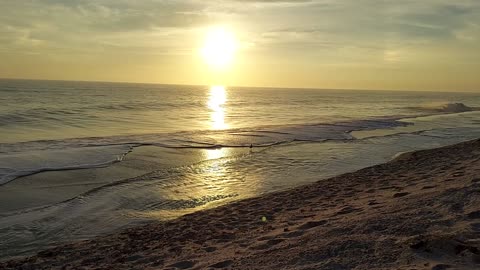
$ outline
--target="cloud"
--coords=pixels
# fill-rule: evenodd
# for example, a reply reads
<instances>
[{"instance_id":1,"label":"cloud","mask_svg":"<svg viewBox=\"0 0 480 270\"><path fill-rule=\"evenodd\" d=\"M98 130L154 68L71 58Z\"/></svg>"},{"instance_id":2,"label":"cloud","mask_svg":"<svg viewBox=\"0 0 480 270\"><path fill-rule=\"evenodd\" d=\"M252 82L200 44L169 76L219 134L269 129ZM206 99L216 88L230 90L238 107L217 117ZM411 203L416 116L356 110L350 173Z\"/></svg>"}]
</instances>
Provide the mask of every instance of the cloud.
<instances>
[{"instance_id":1,"label":"cloud","mask_svg":"<svg viewBox=\"0 0 480 270\"><path fill-rule=\"evenodd\" d=\"M344 42L367 43L378 44L378 42L411 44L424 43L435 43L441 40L445 41L453 39L465 28L471 28L472 17L479 18L480 10L480 3L465 1L469 3L459 1L458 4L446 3L439 1L421 1L417 2L403 1L339 1L339 3L324 1L303 10L295 10L291 12L299 15L282 14L278 17L290 17L291 26L285 27L277 27L264 31L263 36L275 37L280 43L283 36L287 41L293 36L310 36L311 40L322 38Z\"/></svg>"},{"instance_id":2,"label":"cloud","mask_svg":"<svg viewBox=\"0 0 480 270\"><path fill-rule=\"evenodd\" d=\"M116 1L55 1L51 0L45 1L36 0L34 1L13 1L4 3L2 10L7 10L14 11L13 13L3 12L0 15L0 21L4 23L17 27L31 27L37 24L48 24L58 28L75 32L87 29L102 31L124 31L122 32L141 30L146 31L157 27L185 27L193 25L197 25L209 19L198 12L199 4L165 1L124 1L120 0Z\"/></svg>"},{"instance_id":3,"label":"cloud","mask_svg":"<svg viewBox=\"0 0 480 270\"><path fill-rule=\"evenodd\" d=\"M280 50L304 48L308 51L345 48L383 52L424 45L460 41L476 40L480 34L474 22L480 19L480 2L473 0L448 1L444 0L405 1L389 0L347 0L343 1L329 0L246 0L215 0L211 1L191 0L144 0L140 1L120 0L100 0L96 1L80 0L30 0L26 1L1 1L0 6L0 48L19 51L40 49L81 51L124 50L129 49L160 53L184 53L192 43L193 36L200 34L196 30L211 24L230 24L237 28L243 42L254 45L258 49Z\"/></svg>"},{"instance_id":4,"label":"cloud","mask_svg":"<svg viewBox=\"0 0 480 270\"><path fill-rule=\"evenodd\" d=\"M195 1L164 1L150 0L138 1L116 0L89 1L77 0L68 1L52 0L32 0L30 1L3 1L0 5L0 30L2 43L0 49L21 52L35 50L66 52L70 51L74 53L79 51L88 52L104 51L107 46L112 50L129 47L133 50L152 48L155 41L159 50L175 51L171 48L177 48L177 51L183 50L181 43L178 39L179 34L182 30L186 33L192 28L209 24L209 15L203 12L204 5ZM150 44L146 44L145 39L150 39Z\"/></svg>"}]
</instances>

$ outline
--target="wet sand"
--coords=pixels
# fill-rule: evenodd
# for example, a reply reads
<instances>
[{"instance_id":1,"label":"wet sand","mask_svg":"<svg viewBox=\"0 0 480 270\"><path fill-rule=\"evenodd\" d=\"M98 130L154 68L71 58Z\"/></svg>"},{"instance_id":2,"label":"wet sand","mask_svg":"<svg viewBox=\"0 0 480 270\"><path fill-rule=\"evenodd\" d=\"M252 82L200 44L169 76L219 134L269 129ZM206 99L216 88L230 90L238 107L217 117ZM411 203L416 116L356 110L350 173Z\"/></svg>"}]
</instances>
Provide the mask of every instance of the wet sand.
<instances>
[{"instance_id":1,"label":"wet sand","mask_svg":"<svg viewBox=\"0 0 480 270\"><path fill-rule=\"evenodd\" d=\"M286 191L275 193L189 214L174 220L129 229L119 233L70 244L43 251L34 256L0 263L0 269L279 269L480 269L480 139L447 147L404 154L388 163L371 167Z\"/></svg>"}]
</instances>

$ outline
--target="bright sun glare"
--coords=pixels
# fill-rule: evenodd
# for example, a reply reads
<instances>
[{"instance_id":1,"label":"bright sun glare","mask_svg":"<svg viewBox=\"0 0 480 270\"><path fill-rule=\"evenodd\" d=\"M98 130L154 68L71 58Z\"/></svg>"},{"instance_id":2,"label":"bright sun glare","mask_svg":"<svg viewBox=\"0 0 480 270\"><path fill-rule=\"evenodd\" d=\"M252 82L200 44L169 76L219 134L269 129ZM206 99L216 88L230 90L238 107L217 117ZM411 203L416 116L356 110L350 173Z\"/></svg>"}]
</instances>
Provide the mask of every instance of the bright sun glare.
<instances>
[{"instance_id":1,"label":"bright sun glare","mask_svg":"<svg viewBox=\"0 0 480 270\"><path fill-rule=\"evenodd\" d=\"M236 43L235 38L232 32L224 28L217 27L219 28L213 28L208 31L206 35L204 45L201 52L204 59L208 65L214 68L219 69L225 69L231 62L234 56L236 49Z\"/></svg>"}]
</instances>

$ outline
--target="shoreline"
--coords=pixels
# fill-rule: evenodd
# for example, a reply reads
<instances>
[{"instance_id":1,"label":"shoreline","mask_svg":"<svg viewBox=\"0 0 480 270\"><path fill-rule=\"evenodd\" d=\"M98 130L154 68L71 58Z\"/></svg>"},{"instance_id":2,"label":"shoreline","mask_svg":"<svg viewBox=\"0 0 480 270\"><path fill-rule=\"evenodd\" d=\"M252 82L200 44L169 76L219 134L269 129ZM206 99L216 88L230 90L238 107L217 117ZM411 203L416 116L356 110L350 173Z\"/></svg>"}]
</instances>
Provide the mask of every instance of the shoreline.
<instances>
[{"instance_id":1,"label":"shoreline","mask_svg":"<svg viewBox=\"0 0 480 270\"><path fill-rule=\"evenodd\" d=\"M234 202L214 208L195 212L170 221L155 223L133 228L114 234L74 243L42 251L34 256L0 262L0 269L17 269L23 267L38 269L114 268L119 269L193 269L216 268L245 269L353 269L447 269L452 266L470 270L480 267L480 177L480 144L478 139L444 147L401 154L390 162L366 168L288 190Z\"/></svg>"}]
</instances>

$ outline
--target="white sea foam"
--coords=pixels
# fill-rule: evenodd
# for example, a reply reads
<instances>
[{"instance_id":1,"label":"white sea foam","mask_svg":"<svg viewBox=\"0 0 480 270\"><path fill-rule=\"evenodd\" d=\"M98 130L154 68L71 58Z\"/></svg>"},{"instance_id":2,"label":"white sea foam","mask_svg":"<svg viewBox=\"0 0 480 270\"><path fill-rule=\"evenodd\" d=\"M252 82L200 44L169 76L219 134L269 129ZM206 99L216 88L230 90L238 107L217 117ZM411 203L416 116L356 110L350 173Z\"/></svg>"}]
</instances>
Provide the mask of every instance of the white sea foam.
<instances>
[{"instance_id":1,"label":"white sea foam","mask_svg":"<svg viewBox=\"0 0 480 270\"><path fill-rule=\"evenodd\" d=\"M479 108L477 107L472 107L468 106L463 103L457 102L450 103L446 102L432 102L434 103L429 103L421 105L422 106L410 107L413 109L429 112L448 113L457 113L475 111L479 110Z\"/></svg>"},{"instance_id":2,"label":"white sea foam","mask_svg":"<svg viewBox=\"0 0 480 270\"><path fill-rule=\"evenodd\" d=\"M375 119L355 120L326 124L316 124L269 126L253 128L234 129L213 131L200 131L119 136L84 138L78 138L59 140L49 140L13 143L7 144L0 144L0 185L5 184L19 177L44 171L104 167L121 160L126 153L133 147L151 145L169 148L199 148L246 147L252 146L259 147L264 147L294 142L320 142L333 140L342 141L355 139L349 132L387 129L409 125L408 122L399 121L402 117L384 117Z\"/></svg>"},{"instance_id":3,"label":"white sea foam","mask_svg":"<svg viewBox=\"0 0 480 270\"><path fill-rule=\"evenodd\" d=\"M328 140L350 140L354 138L348 133L353 130L362 130L388 128L407 125L405 123L390 119L376 119L339 122L334 124L320 124L298 125L274 126L251 129L238 129L218 131L202 131L167 134L145 134L141 135L82 138L60 140L24 142L9 144L0 144L0 185L5 184L19 177L45 171L90 168L107 166L122 159L125 154L133 147L145 145L153 145L171 148L209 148L232 147L247 147L251 145L257 147L264 147L297 141L308 142L320 142Z\"/></svg>"},{"instance_id":4,"label":"white sea foam","mask_svg":"<svg viewBox=\"0 0 480 270\"><path fill-rule=\"evenodd\" d=\"M19 177L45 171L79 169L86 168L103 167L122 160L124 156L130 151L131 147L128 145L119 145L117 146L105 146L74 148L67 148L60 150L47 150L49 149L26 151L0 154L0 186Z\"/></svg>"}]
</instances>

